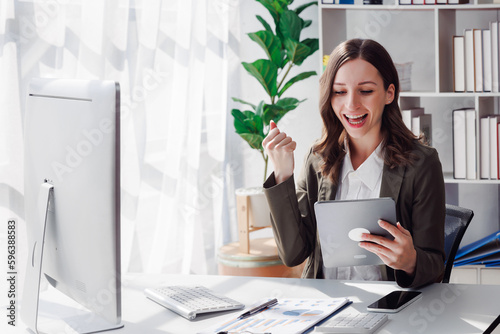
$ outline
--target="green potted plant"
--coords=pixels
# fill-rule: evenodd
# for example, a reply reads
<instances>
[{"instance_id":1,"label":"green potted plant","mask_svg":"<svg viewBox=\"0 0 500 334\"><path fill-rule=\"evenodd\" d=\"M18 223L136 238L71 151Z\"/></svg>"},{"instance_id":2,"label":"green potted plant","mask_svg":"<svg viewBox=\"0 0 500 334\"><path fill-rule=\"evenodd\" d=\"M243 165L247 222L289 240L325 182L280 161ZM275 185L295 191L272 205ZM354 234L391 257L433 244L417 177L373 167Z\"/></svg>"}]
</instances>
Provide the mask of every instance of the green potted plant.
<instances>
[{"instance_id":1,"label":"green potted plant","mask_svg":"<svg viewBox=\"0 0 500 334\"><path fill-rule=\"evenodd\" d=\"M264 51L266 58L256 60L251 63L242 61L243 68L261 84L266 94L266 98L257 103L252 103L233 97L234 101L243 104L248 110L232 109L231 113L234 118L235 131L254 149L259 151L264 162L264 181L267 175L268 158L262 146L262 142L268 133L271 119L276 123L290 111L296 109L299 104L304 101L293 97L286 97L285 92L294 84L317 74L315 71L308 71L297 74L291 77L292 68L299 66L310 56L318 50L319 43L317 38L306 38L301 40L301 34L303 30L311 25L312 21L301 19L300 14L310 6L317 5L317 1L308 2L293 9L288 8L294 0L256 0L267 9L273 20L272 26L259 15L255 16L264 28L256 32L252 32L248 34L251 40L257 43Z\"/></svg>"},{"instance_id":2,"label":"green potted plant","mask_svg":"<svg viewBox=\"0 0 500 334\"><path fill-rule=\"evenodd\" d=\"M287 7L292 4L294 0L256 0L268 10L274 22L274 28L259 15L255 15L265 29L251 33L247 35L263 49L267 58L263 59L258 59L251 63L242 62L243 66L250 75L257 79L264 89L269 99L268 101L262 100L255 104L233 97L234 101L250 106L252 110L246 110L232 109L235 131L253 148L260 152L264 161L264 181L267 175L268 160L261 143L269 131L269 124L272 119L276 123L290 111L296 108L303 100L291 97L284 97L284 93L294 84L309 77L318 74L314 71L303 72L289 78L291 69L302 64L304 60L317 51L319 47L318 38L308 38L300 40L301 32L311 25L312 21L303 19L299 16L305 9L313 5L317 5L317 0L302 5L293 10Z\"/></svg>"}]
</instances>

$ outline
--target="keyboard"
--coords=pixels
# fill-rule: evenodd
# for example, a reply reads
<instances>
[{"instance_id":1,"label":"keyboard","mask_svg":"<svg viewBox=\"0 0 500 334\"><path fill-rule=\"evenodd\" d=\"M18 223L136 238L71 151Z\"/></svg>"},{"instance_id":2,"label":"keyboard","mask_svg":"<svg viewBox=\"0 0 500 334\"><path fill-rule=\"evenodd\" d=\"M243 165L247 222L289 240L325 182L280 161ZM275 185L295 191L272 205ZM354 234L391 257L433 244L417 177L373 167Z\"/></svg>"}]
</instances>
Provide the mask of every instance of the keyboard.
<instances>
[{"instance_id":1,"label":"keyboard","mask_svg":"<svg viewBox=\"0 0 500 334\"><path fill-rule=\"evenodd\" d=\"M354 310L353 311L346 309L315 328L314 333L356 333L369 334L373 333L381 327L388 319L387 314L381 313L360 313Z\"/></svg>"},{"instance_id":2,"label":"keyboard","mask_svg":"<svg viewBox=\"0 0 500 334\"><path fill-rule=\"evenodd\" d=\"M195 319L197 315L204 313L225 311L229 310L242 309L244 305L232 299L216 293L210 289L203 286L164 286L166 287L148 288L144 290L145 295L150 299L159 304L189 320Z\"/></svg>"}]
</instances>

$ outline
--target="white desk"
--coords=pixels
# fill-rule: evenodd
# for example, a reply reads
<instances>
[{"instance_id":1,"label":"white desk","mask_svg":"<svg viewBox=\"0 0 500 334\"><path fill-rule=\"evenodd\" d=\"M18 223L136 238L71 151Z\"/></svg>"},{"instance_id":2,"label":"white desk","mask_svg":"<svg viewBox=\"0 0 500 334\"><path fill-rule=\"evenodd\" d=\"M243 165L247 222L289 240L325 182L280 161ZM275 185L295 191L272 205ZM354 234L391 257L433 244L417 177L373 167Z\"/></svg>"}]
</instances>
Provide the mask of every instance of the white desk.
<instances>
[{"instance_id":1,"label":"white desk","mask_svg":"<svg viewBox=\"0 0 500 334\"><path fill-rule=\"evenodd\" d=\"M158 334L171 333L194 333L221 322L224 318L235 314L231 312L217 315L201 316L193 321L189 321L167 310L146 298L143 294L144 287L171 284L202 284L248 305L267 297L317 297L321 298L336 297L347 297L353 301L351 307L366 313L366 306L383 295L398 288L393 282L365 282L321 280L306 280L290 278L265 278L225 276L145 275L125 276L123 287L122 313L124 328L108 332L113 334L138 333ZM483 333L497 317L500 313L500 286L435 284L424 288L422 298L398 313L389 316L390 319L378 333L382 334L429 333ZM75 309L60 305L56 299L60 292L53 290L49 290L41 294L41 311L39 323L50 326L50 334L73 333L65 324L57 320L58 316L75 313ZM17 319L17 326L11 333L27 333L21 319Z\"/></svg>"}]
</instances>

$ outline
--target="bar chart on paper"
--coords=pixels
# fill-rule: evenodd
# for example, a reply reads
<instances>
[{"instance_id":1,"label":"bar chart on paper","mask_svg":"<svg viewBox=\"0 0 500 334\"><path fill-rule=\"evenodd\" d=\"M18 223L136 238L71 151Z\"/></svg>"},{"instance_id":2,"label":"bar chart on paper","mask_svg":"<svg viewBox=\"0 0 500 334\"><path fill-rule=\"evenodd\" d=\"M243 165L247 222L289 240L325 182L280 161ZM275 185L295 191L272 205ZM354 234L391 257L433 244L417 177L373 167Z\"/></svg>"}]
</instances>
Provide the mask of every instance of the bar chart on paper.
<instances>
[{"instance_id":1,"label":"bar chart on paper","mask_svg":"<svg viewBox=\"0 0 500 334\"><path fill-rule=\"evenodd\" d=\"M311 299L289 298L280 300L275 306L266 309L248 318L240 319L236 316L225 320L215 328L209 332L222 332L245 331L288 334L293 333L301 333L318 323L349 302L346 298Z\"/></svg>"}]
</instances>

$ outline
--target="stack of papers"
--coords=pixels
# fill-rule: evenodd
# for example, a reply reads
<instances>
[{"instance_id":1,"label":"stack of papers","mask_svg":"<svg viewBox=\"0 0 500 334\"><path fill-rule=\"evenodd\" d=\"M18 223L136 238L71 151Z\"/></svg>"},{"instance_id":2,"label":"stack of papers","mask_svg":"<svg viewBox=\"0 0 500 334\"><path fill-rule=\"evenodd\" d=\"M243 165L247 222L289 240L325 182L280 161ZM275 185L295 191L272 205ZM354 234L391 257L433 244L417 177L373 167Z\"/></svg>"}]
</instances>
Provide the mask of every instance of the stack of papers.
<instances>
[{"instance_id":1,"label":"stack of papers","mask_svg":"<svg viewBox=\"0 0 500 334\"><path fill-rule=\"evenodd\" d=\"M455 266L472 265L484 265L487 267L496 267L500 266L500 230L494 233L468 245L458 250L454 264Z\"/></svg>"},{"instance_id":2,"label":"stack of papers","mask_svg":"<svg viewBox=\"0 0 500 334\"><path fill-rule=\"evenodd\" d=\"M350 302L347 298L308 299L298 298L288 298L286 299L280 299L277 304L254 315L243 319L238 318L239 314L223 321L218 325L201 333L238 332L242 332L246 331L260 333L286 334L303 333Z\"/></svg>"}]
</instances>

